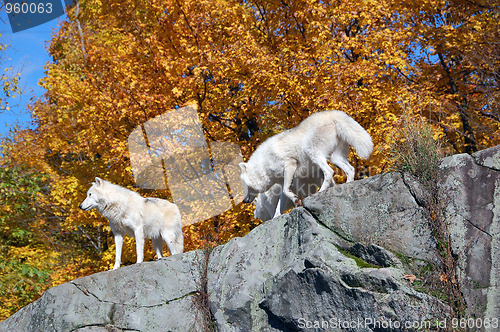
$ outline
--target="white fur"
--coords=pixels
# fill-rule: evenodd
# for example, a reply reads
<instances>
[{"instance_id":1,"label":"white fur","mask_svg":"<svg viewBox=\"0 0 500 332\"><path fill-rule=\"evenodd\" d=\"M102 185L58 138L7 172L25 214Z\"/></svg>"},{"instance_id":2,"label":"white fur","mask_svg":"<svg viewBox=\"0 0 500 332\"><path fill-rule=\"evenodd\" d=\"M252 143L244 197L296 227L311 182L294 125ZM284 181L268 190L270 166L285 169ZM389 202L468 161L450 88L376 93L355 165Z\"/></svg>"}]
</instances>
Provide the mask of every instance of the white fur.
<instances>
[{"instance_id":1,"label":"white fur","mask_svg":"<svg viewBox=\"0 0 500 332\"><path fill-rule=\"evenodd\" d=\"M162 258L163 241L165 241L172 255L182 253L184 244L182 232L181 217L178 207L169 201L157 198L144 198L135 192L96 177L87 193L87 197L79 207L86 211L94 208L101 214L109 220L111 229L114 235L116 250L115 263L113 269L119 268L121 264L121 257L123 241L123 236L126 234L136 239L137 264L143 262L144 254L144 239L151 239L158 259Z\"/></svg>"},{"instance_id":2,"label":"white fur","mask_svg":"<svg viewBox=\"0 0 500 332\"><path fill-rule=\"evenodd\" d=\"M347 182L354 181L354 168L349 164L347 156L349 151L349 146L353 146L360 158L368 158L374 148L370 135L353 119L343 112L339 111L323 111L310 116L296 127L269 138L256 149L247 163L240 163L242 183L245 191L244 202L252 202L258 194L265 192L276 183L282 185L283 195L289 199L296 205L300 203L299 196L291 190L292 182L295 177L302 179L313 179L314 170L319 167L323 174L323 179L319 192L334 184L333 177L334 172L328 164L328 160L343 170L347 176Z\"/></svg>"}]
</instances>

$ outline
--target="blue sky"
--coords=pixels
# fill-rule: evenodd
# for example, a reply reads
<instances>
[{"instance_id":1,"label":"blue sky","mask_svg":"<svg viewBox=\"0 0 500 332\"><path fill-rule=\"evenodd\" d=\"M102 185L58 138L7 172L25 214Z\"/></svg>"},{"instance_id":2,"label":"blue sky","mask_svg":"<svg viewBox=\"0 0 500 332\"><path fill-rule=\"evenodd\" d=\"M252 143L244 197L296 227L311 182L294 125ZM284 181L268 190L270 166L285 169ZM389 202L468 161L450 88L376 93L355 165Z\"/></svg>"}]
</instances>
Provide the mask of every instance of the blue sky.
<instances>
[{"instance_id":1,"label":"blue sky","mask_svg":"<svg viewBox=\"0 0 500 332\"><path fill-rule=\"evenodd\" d=\"M44 69L45 65L51 60L47 52L46 47L59 23L65 16L53 20L41 25L16 33L12 33L6 13L3 10L0 14L0 43L8 45L7 53L3 56L4 62L0 64L0 70L12 66L14 72L21 72L21 78L20 86L24 94L9 101L11 107L10 111L5 110L0 113L0 136L4 136L13 125L17 124L23 127L29 127L31 122L30 116L26 107L32 98L37 99L44 94L44 89L37 85L38 81L45 76Z\"/></svg>"}]
</instances>

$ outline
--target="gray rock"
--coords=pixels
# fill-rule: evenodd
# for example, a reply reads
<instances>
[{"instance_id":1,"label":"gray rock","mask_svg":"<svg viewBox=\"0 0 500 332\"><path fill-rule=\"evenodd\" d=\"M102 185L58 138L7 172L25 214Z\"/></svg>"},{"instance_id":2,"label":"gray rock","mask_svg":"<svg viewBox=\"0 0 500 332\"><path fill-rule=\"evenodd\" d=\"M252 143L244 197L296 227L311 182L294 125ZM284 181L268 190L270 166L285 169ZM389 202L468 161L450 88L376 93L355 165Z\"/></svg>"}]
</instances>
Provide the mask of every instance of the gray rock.
<instances>
[{"instance_id":1,"label":"gray rock","mask_svg":"<svg viewBox=\"0 0 500 332\"><path fill-rule=\"evenodd\" d=\"M500 150L499 146L491 148L473 153L472 156L476 164L493 169L493 170L500 171Z\"/></svg>"},{"instance_id":2,"label":"gray rock","mask_svg":"<svg viewBox=\"0 0 500 332\"><path fill-rule=\"evenodd\" d=\"M411 290L403 278L403 271L396 268L360 268L354 260L343 255L337 248L340 238L326 228L318 224L304 208L298 208L259 227L243 238L235 239L215 250L209 264L209 283L211 308L219 331L305 331L309 325L318 323L329 328L335 328L336 324L359 324L353 331L374 331L376 322L398 322L403 325L413 321L422 321L443 318L450 309L438 300Z\"/></svg>"},{"instance_id":3,"label":"gray rock","mask_svg":"<svg viewBox=\"0 0 500 332\"><path fill-rule=\"evenodd\" d=\"M445 174L441 185L446 207L446 215L453 253L458 257L462 288L467 307L467 316L482 318L500 318L500 312L500 149L500 145L471 155L463 154L453 156L443 159L440 166Z\"/></svg>"},{"instance_id":4,"label":"gray rock","mask_svg":"<svg viewBox=\"0 0 500 332\"><path fill-rule=\"evenodd\" d=\"M6 320L0 323L0 330L5 332L20 331L46 332L53 331L134 331L165 331L198 330L197 312L193 308L193 297L199 289L198 252L193 251L182 255L176 255L159 261L143 263L121 268L115 271L102 272L75 280L47 290L41 298L22 309Z\"/></svg>"},{"instance_id":5,"label":"gray rock","mask_svg":"<svg viewBox=\"0 0 500 332\"><path fill-rule=\"evenodd\" d=\"M368 263L376 266L383 267L397 266L399 262L394 255L383 248L374 244L365 245L360 243L357 243L348 248L348 251L355 256L358 257Z\"/></svg>"},{"instance_id":6,"label":"gray rock","mask_svg":"<svg viewBox=\"0 0 500 332\"><path fill-rule=\"evenodd\" d=\"M401 174L397 173L386 173L350 183L338 185L304 199L304 207L316 217L318 221L345 239L354 242L378 245L390 251L414 258L438 263L440 259L436 249L436 243L426 220L427 212L419 203L413 195Z\"/></svg>"},{"instance_id":7,"label":"gray rock","mask_svg":"<svg viewBox=\"0 0 500 332\"><path fill-rule=\"evenodd\" d=\"M209 280L211 309L217 321L217 325L221 331L258 331L266 326L268 318L266 313L258 307L265 294L263 288L266 281L280 273L292 263L305 265L303 250L318 246L317 238L320 234L331 233L317 224L311 216L302 209L295 209L289 214L278 217L258 227L243 238L237 238L232 240L224 246L218 247L212 254L209 266ZM346 261L346 268L356 265L336 250L335 244L338 239L335 235L329 237L322 235L322 239L327 240L317 250L323 256L330 256L331 260ZM312 260L318 260L313 254Z\"/></svg>"},{"instance_id":8,"label":"gray rock","mask_svg":"<svg viewBox=\"0 0 500 332\"><path fill-rule=\"evenodd\" d=\"M336 271L322 268L309 268L298 271L291 269L283 275L274 280L270 291L260 305L268 313L270 325L280 331L294 331L311 330L318 331L347 329L354 331L378 331L382 330L405 331L411 331L413 322L432 321L445 317L449 309L439 301L426 295L414 292L400 282L400 271L389 269L376 269L343 274L339 278ZM384 322L393 326L393 328L380 328Z\"/></svg>"}]
</instances>

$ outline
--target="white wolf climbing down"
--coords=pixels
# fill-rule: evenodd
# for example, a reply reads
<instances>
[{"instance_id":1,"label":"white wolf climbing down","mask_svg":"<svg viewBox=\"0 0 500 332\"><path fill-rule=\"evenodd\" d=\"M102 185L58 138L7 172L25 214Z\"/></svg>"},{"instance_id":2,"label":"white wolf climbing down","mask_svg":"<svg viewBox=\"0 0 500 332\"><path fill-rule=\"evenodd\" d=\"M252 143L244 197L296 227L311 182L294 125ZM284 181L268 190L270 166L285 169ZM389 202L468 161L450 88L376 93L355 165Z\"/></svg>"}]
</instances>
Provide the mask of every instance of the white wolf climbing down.
<instances>
[{"instance_id":1,"label":"white wolf climbing down","mask_svg":"<svg viewBox=\"0 0 500 332\"><path fill-rule=\"evenodd\" d=\"M152 239L153 247L159 260L162 256L163 240L167 243L171 255L182 253L184 246L180 213L178 207L169 201L157 198L145 198L133 191L96 177L87 193L87 198L78 206L85 211L95 208L98 212L109 220L111 229L114 235L116 250L115 263L113 269L119 268L121 264L121 257L123 242L123 236L126 234L136 239L137 264L143 262L144 254L144 239Z\"/></svg>"},{"instance_id":2,"label":"white wolf climbing down","mask_svg":"<svg viewBox=\"0 0 500 332\"><path fill-rule=\"evenodd\" d=\"M328 164L328 159L347 174L347 182L353 182L355 171L348 161L349 146L353 147L360 158L368 158L373 150L372 139L366 130L358 123L344 112L332 110L315 113L304 120L298 126L269 138L257 148L246 163L240 163L242 183L245 191L244 202L252 202L259 193L265 192L276 183L282 185L283 194L296 205L301 204L297 193L292 192L290 188L294 178L309 179L315 168L319 167L323 174L322 183L319 191L323 191L332 184L334 171Z\"/></svg>"}]
</instances>

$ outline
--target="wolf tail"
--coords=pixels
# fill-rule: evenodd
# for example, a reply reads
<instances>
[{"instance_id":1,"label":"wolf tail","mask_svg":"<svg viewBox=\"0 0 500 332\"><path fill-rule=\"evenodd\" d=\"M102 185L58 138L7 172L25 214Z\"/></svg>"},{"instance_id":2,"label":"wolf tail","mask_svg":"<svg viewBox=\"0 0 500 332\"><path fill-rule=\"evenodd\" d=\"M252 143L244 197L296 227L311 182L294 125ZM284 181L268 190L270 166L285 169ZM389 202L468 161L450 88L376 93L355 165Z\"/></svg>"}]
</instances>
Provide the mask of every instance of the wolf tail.
<instances>
[{"instance_id":1,"label":"wolf tail","mask_svg":"<svg viewBox=\"0 0 500 332\"><path fill-rule=\"evenodd\" d=\"M344 116L336 122L337 133L340 139L341 139L347 143L355 149L359 157L365 159L369 157L373 150L373 144L371 136L369 134L361 125L348 115L342 112Z\"/></svg>"}]
</instances>

